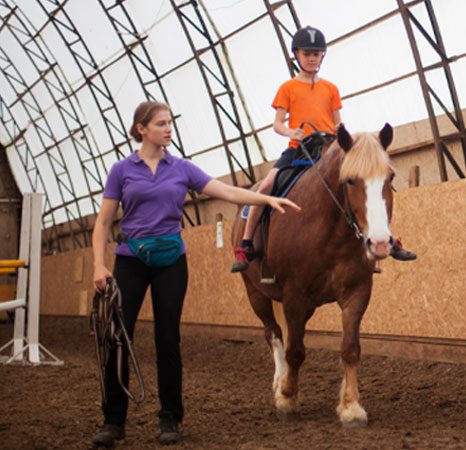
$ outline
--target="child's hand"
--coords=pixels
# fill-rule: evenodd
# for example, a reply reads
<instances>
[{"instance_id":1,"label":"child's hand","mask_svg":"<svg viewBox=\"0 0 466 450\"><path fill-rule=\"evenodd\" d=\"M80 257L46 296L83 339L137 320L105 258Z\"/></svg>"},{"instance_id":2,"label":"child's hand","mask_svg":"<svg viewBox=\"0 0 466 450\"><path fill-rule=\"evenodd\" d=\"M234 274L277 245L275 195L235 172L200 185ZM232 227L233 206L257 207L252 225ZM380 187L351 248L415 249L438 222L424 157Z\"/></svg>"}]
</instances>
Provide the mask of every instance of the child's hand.
<instances>
[{"instance_id":1,"label":"child's hand","mask_svg":"<svg viewBox=\"0 0 466 450\"><path fill-rule=\"evenodd\" d=\"M304 135L304 130L300 128L296 128L298 129L290 129L289 132L290 130L289 136L291 139L300 141L303 139Z\"/></svg>"},{"instance_id":2,"label":"child's hand","mask_svg":"<svg viewBox=\"0 0 466 450\"><path fill-rule=\"evenodd\" d=\"M335 134L338 134L338 131L341 125L343 125L343 123L342 122L338 122L340 123L335 124L334 129Z\"/></svg>"}]
</instances>

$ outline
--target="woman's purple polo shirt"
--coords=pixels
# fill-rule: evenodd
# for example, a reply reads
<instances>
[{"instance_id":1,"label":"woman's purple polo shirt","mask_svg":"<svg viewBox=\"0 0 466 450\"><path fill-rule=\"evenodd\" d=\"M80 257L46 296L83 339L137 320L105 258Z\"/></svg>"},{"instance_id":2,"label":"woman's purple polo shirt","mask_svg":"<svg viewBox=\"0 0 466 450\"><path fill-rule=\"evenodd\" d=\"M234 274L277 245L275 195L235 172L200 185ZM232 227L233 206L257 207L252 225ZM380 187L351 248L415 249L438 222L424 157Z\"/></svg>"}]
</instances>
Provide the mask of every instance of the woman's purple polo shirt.
<instances>
[{"instance_id":1,"label":"woman's purple polo shirt","mask_svg":"<svg viewBox=\"0 0 466 450\"><path fill-rule=\"evenodd\" d=\"M181 231L181 221L183 205L188 189L192 189L200 193L212 178L187 159L175 157L165 150L165 156L160 160L154 177L150 169L135 151L128 157L115 163L111 168L102 197L122 201L123 215L120 226L123 233L127 238L136 238L177 233ZM127 245L123 243L117 246L115 253L121 255L134 256Z\"/></svg>"}]
</instances>

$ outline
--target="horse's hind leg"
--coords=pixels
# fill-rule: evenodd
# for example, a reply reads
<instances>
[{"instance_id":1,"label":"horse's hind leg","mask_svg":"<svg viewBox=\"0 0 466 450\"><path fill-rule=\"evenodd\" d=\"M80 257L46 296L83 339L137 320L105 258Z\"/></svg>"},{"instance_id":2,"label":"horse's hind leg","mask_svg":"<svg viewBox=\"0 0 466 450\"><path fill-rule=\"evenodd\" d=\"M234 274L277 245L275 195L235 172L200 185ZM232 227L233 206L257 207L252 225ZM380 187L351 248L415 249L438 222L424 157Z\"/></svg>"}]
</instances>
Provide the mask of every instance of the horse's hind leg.
<instances>
[{"instance_id":1,"label":"horse's hind leg","mask_svg":"<svg viewBox=\"0 0 466 450\"><path fill-rule=\"evenodd\" d=\"M297 412L298 402L298 392L299 370L305 358L305 348L304 343L305 325L308 319L312 316L313 310L307 310L305 301L297 301L298 296L291 296L292 301L284 301L283 305L287 326L288 335L287 337L285 357L286 363L286 370L275 392L275 398L278 415L289 416Z\"/></svg>"},{"instance_id":2,"label":"horse's hind leg","mask_svg":"<svg viewBox=\"0 0 466 450\"><path fill-rule=\"evenodd\" d=\"M276 320L273 308L273 301L268 297L257 290L249 281L245 279L245 283L250 303L255 313L263 323L265 336L267 342L271 350L274 361L275 369L273 384L273 390L275 397L281 380L284 376L286 372L286 365L282 334L282 330Z\"/></svg>"},{"instance_id":3,"label":"horse's hind leg","mask_svg":"<svg viewBox=\"0 0 466 450\"><path fill-rule=\"evenodd\" d=\"M359 329L361 320L368 302L368 295L367 300L355 297L353 302L346 302L342 309L343 336L341 353L344 370L344 374L340 392L340 401L337 410L342 425L348 427L366 426L367 422L367 414L363 407L359 404L359 396L357 372L360 356Z\"/></svg>"}]
</instances>

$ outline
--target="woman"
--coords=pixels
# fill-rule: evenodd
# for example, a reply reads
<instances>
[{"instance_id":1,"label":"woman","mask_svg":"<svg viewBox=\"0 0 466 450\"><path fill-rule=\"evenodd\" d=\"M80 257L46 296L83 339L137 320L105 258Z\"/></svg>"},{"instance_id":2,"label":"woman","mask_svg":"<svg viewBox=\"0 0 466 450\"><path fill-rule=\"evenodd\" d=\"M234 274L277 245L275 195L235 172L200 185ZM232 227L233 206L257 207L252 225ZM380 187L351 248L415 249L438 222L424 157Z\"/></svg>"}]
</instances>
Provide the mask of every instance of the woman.
<instances>
[{"instance_id":1,"label":"woman","mask_svg":"<svg viewBox=\"0 0 466 450\"><path fill-rule=\"evenodd\" d=\"M157 355L158 389L161 408L159 414L161 433L159 438L160 444L173 444L181 438L178 426L183 417L182 388L182 368L180 352L180 320L188 276L184 244L179 237L183 203L188 189L237 204L269 205L283 214L285 205L299 211L299 207L290 201L230 186L213 179L190 161L171 155L166 148L171 142L172 116L168 105L155 102L144 102L137 107L130 133L138 143L142 143L139 150L113 165L104 189L102 205L95 224L93 236L94 266L94 286L100 293L104 290L107 278L115 277L121 291L125 324L129 337L133 338L135 323L147 289L151 287L155 326L155 342ZM112 446L115 440L123 439L128 403L127 398L118 382L115 367L115 355L111 354L106 370L107 403L102 406L104 422L92 441L96 445ZM176 260L154 267L157 262L144 262L134 254L133 239L157 237L180 241L179 254L175 255ZM117 245L113 276L104 263L104 257L111 230L120 202L123 209L121 228L125 241ZM128 361L125 353L123 367L124 383L128 385Z\"/></svg>"}]
</instances>

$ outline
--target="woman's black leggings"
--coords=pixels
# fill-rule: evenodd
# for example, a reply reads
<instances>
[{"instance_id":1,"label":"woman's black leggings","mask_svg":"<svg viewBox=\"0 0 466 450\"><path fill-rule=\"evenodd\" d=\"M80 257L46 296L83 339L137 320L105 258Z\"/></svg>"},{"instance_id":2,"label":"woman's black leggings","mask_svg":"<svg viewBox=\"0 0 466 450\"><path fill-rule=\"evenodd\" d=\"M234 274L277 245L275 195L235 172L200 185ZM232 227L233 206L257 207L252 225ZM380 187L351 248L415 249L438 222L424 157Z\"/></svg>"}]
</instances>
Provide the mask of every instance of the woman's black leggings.
<instances>
[{"instance_id":1,"label":"woman's black leggings","mask_svg":"<svg viewBox=\"0 0 466 450\"><path fill-rule=\"evenodd\" d=\"M155 342L157 358L158 389L161 408L158 416L171 416L180 423L183 417L182 390L182 367L180 351L180 321L184 297L186 292L188 276L186 256L182 255L175 265L161 268L150 268L135 257L117 255L114 270L114 276L122 294L122 302L125 325L131 340L133 339L135 323L149 285L151 289L152 303L154 316ZM102 406L106 423L122 425L126 419L128 404L128 399L118 382L115 361L115 352L112 352L106 367L107 404ZM128 364L128 351L123 351L123 377L126 387L129 381Z\"/></svg>"}]
</instances>

